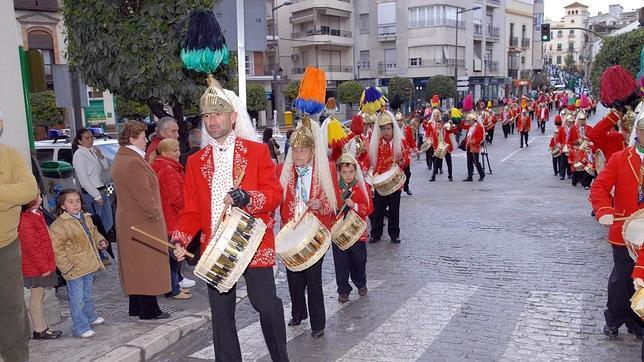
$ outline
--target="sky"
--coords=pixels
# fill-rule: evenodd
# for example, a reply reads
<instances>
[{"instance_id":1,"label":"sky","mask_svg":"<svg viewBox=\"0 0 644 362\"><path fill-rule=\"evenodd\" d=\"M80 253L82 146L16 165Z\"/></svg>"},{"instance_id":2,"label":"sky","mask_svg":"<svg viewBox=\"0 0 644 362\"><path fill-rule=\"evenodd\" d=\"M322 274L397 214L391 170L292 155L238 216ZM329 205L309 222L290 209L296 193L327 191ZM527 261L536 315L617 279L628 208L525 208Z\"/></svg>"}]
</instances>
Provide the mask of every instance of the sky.
<instances>
[{"instance_id":1,"label":"sky","mask_svg":"<svg viewBox=\"0 0 644 362\"><path fill-rule=\"evenodd\" d=\"M608 6L612 4L621 4L625 12L634 10L642 6L642 0L609 0L605 1L591 0L579 0L578 2L583 4L589 6L589 11L591 16L595 16L600 11L603 13L608 13ZM564 16L564 7L574 2L576 0L544 0L545 15L544 18L552 19L553 21L557 21Z\"/></svg>"}]
</instances>

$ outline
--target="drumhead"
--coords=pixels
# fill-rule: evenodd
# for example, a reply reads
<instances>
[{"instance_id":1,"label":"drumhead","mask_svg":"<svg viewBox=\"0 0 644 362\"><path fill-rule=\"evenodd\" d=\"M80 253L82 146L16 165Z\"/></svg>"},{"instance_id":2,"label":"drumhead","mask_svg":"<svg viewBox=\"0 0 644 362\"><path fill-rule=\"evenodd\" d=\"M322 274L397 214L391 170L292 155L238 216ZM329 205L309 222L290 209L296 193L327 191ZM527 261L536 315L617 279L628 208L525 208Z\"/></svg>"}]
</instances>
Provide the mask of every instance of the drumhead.
<instances>
[{"instance_id":1,"label":"drumhead","mask_svg":"<svg viewBox=\"0 0 644 362\"><path fill-rule=\"evenodd\" d=\"M624 239L633 245L639 248L644 244L644 218L638 218L630 220L627 224L624 225L624 231L623 235Z\"/></svg>"},{"instance_id":2,"label":"drumhead","mask_svg":"<svg viewBox=\"0 0 644 362\"><path fill-rule=\"evenodd\" d=\"M387 180L390 178L399 171L399 166L398 168L397 164L393 164L391 168L383 173L373 176L373 183L379 183Z\"/></svg>"},{"instance_id":3,"label":"drumhead","mask_svg":"<svg viewBox=\"0 0 644 362\"><path fill-rule=\"evenodd\" d=\"M281 229L276 238L276 252L280 254L288 251L310 236L311 231L316 229L314 228L318 222L317 218L313 214L307 213L299 223L296 229L292 229L296 222L294 219L288 223Z\"/></svg>"}]
</instances>

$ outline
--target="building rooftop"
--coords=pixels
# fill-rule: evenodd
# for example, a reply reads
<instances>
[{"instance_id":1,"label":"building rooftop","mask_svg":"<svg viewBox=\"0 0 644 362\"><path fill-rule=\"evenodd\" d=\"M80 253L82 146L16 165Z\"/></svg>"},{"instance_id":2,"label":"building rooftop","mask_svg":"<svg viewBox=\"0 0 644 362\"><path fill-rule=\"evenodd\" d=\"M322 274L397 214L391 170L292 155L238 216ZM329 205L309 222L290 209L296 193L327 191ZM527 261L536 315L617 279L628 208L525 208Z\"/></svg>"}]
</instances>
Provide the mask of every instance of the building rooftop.
<instances>
[{"instance_id":1,"label":"building rooftop","mask_svg":"<svg viewBox=\"0 0 644 362\"><path fill-rule=\"evenodd\" d=\"M585 5L578 2L574 2L574 3L568 5L564 7L565 9L570 8L587 8L589 7Z\"/></svg>"}]
</instances>

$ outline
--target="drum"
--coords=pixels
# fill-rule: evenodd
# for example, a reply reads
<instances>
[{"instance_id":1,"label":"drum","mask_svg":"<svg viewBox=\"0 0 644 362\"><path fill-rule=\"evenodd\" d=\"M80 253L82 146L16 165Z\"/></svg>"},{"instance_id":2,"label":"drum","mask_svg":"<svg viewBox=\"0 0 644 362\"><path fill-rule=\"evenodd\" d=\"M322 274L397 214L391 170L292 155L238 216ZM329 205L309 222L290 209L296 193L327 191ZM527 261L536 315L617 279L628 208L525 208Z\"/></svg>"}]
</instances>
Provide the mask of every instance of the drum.
<instances>
[{"instance_id":1,"label":"drum","mask_svg":"<svg viewBox=\"0 0 644 362\"><path fill-rule=\"evenodd\" d=\"M598 175L604 167L606 163L606 159L604 154L602 150L597 150L597 151L594 156L596 171Z\"/></svg>"},{"instance_id":2,"label":"drum","mask_svg":"<svg viewBox=\"0 0 644 362\"><path fill-rule=\"evenodd\" d=\"M382 196L386 196L391 194L399 190L404 184L406 180L406 177L403 171L399 168L397 164L393 164L392 168L385 172L381 174L374 175L372 178L373 185L377 192Z\"/></svg>"},{"instance_id":3,"label":"drum","mask_svg":"<svg viewBox=\"0 0 644 362\"><path fill-rule=\"evenodd\" d=\"M562 151L559 145L555 145L551 151L550 152L552 156L553 157L557 157L561 155Z\"/></svg>"},{"instance_id":4,"label":"drum","mask_svg":"<svg viewBox=\"0 0 644 362\"><path fill-rule=\"evenodd\" d=\"M331 229L331 241L342 250L347 250L357 242L366 230L367 224L354 210L350 210L345 218L338 220Z\"/></svg>"},{"instance_id":5,"label":"drum","mask_svg":"<svg viewBox=\"0 0 644 362\"><path fill-rule=\"evenodd\" d=\"M573 165L573 169L576 171L583 171L584 169L584 165L580 162L575 162Z\"/></svg>"},{"instance_id":6,"label":"drum","mask_svg":"<svg viewBox=\"0 0 644 362\"><path fill-rule=\"evenodd\" d=\"M640 209L632 214L624 221L622 228L622 235L629 253L633 260L637 260L638 253L644 242L644 209Z\"/></svg>"},{"instance_id":7,"label":"drum","mask_svg":"<svg viewBox=\"0 0 644 362\"><path fill-rule=\"evenodd\" d=\"M420 149L419 150L420 153L426 152L432 145L432 140L431 136L428 136L421 145Z\"/></svg>"},{"instance_id":8,"label":"drum","mask_svg":"<svg viewBox=\"0 0 644 362\"><path fill-rule=\"evenodd\" d=\"M448 144L446 143L442 143L435 149L434 153L434 157L436 157L440 159L443 159L447 153L448 151Z\"/></svg>"},{"instance_id":9,"label":"drum","mask_svg":"<svg viewBox=\"0 0 644 362\"><path fill-rule=\"evenodd\" d=\"M256 218L237 208L232 208L230 214L221 223L215 232L199 261L195 269L194 274L214 287L221 293L225 293L235 285L251 261L264 236L266 226L262 219Z\"/></svg>"},{"instance_id":10,"label":"drum","mask_svg":"<svg viewBox=\"0 0 644 362\"><path fill-rule=\"evenodd\" d=\"M295 219L283 226L275 238L276 248L276 252L286 268L294 272L302 271L313 265L321 259L329 248L331 244L330 233L328 229L320 222L316 216L311 213L306 213L298 224Z\"/></svg>"},{"instance_id":11,"label":"drum","mask_svg":"<svg viewBox=\"0 0 644 362\"><path fill-rule=\"evenodd\" d=\"M584 168L585 171L592 176L594 176L596 175L595 166L592 164L587 164Z\"/></svg>"},{"instance_id":12,"label":"drum","mask_svg":"<svg viewBox=\"0 0 644 362\"><path fill-rule=\"evenodd\" d=\"M631 303L631 309L642 319L644 319L644 288L640 288L630 299Z\"/></svg>"}]
</instances>

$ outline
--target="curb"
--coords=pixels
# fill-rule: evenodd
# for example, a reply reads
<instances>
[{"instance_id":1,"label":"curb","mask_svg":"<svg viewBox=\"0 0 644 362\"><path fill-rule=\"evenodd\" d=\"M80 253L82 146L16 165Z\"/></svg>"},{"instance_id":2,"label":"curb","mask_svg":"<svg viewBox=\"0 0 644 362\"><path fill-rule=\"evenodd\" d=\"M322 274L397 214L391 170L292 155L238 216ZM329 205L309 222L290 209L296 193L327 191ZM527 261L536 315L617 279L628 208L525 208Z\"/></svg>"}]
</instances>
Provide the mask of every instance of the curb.
<instances>
[{"instance_id":1,"label":"curb","mask_svg":"<svg viewBox=\"0 0 644 362\"><path fill-rule=\"evenodd\" d=\"M212 319L210 308L181 318L168 321L158 326L152 330L96 359L93 361L100 362L139 362L148 360L177 342L192 332L200 328ZM237 304L247 297L247 290L237 290Z\"/></svg>"}]
</instances>

